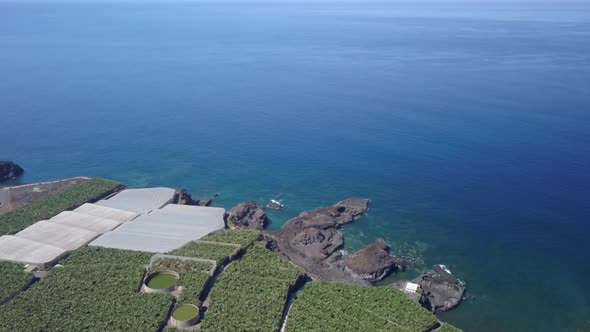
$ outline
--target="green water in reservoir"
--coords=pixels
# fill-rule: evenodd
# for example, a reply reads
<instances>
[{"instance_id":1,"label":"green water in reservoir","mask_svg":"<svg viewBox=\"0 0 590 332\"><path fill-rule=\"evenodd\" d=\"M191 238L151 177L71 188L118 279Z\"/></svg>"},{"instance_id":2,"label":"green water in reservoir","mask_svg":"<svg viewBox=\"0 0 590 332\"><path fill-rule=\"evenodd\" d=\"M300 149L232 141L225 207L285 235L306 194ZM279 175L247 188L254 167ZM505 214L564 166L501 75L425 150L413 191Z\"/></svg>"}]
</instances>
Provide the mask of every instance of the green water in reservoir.
<instances>
[{"instance_id":1,"label":"green water in reservoir","mask_svg":"<svg viewBox=\"0 0 590 332\"><path fill-rule=\"evenodd\" d=\"M147 286L150 288L155 289L163 289L176 285L178 281L178 279L175 275L167 273L163 273L157 275L153 277L147 282Z\"/></svg>"},{"instance_id":2,"label":"green water in reservoir","mask_svg":"<svg viewBox=\"0 0 590 332\"><path fill-rule=\"evenodd\" d=\"M177 320L182 321L190 320L190 319L194 318L198 315L199 311L195 306L191 305L182 305L174 310L172 317Z\"/></svg>"}]
</instances>

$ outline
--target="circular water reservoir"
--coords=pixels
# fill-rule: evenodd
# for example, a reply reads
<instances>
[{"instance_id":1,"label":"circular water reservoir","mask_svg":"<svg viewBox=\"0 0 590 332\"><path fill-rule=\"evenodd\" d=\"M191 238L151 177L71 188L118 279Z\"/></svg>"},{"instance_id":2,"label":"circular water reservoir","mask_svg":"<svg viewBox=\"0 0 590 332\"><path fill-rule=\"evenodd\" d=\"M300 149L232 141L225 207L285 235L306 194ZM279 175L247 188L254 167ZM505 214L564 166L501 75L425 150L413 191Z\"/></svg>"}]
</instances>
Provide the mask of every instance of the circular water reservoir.
<instances>
[{"instance_id":1,"label":"circular water reservoir","mask_svg":"<svg viewBox=\"0 0 590 332\"><path fill-rule=\"evenodd\" d=\"M176 290L179 279L179 275L174 271L168 270L163 271L158 271L151 274L147 276L144 282L146 291L149 292L157 292L164 293L171 292Z\"/></svg>"},{"instance_id":2,"label":"circular water reservoir","mask_svg":"<svg viewBox=\"0 0 590 332\"><path fill-rule=\"evenodd\" d=\"M173 312L172 315L172 325L176 327L187 327L192 326L197 324L199 320L199 309L197 306L190 304L179 305Z\"/></svg>"}]
</instances>

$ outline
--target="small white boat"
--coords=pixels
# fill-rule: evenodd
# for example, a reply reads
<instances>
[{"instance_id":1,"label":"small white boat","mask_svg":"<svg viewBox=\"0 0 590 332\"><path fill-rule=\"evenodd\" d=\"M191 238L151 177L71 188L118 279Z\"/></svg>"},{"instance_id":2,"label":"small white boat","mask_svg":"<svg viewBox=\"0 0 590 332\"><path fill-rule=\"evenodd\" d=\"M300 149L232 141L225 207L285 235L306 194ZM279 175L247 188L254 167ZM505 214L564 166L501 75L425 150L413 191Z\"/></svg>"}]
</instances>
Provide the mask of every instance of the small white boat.
<instances>
[{"instance_id":1,"label":"small white boat","mask_svg":"<svg viewBox=\"0 0 590 332\"><path fill-rule=\"evenodd\" d=\"M272 199L271 199L269 203L265 206L272 209L279 209L283 208L283 204L276 200Z\"/></svg>"}]
</instances>

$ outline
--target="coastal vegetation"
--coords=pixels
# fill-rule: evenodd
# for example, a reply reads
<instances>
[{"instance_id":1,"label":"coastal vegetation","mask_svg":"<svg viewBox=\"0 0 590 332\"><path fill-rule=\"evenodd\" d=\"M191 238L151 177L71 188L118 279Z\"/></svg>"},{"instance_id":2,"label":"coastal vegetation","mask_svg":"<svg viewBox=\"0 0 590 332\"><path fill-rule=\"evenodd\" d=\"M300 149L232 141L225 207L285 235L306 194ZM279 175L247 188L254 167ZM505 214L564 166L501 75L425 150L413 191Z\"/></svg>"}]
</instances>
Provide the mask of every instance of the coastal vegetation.
<instances>
[{"instance_id":1,"label":"coastal vegetation","mask_svg":"<svg viewBox=\"0 0 590 332\"><path fill-rule=\"evenodd\" d=\"M440 328L435 331L439 332L461 332L461 330L447 323L444 323Z\"/></svg>"},{"instance_id":2,"label":"coastal vegetation","mask_svg":"<svg viewBox=\"0 0 590 332\"><path fill-rule=\"evenodd\" d=\"M153 254L149 253L96 247L84 247L62 262L63 267L54 267L47 277L33 285L30 289L0 307L0 319L3 329L9 331L80 331L84 330L105 331L155 331L166 318L168 310L172 303L172 297L164 294L148 294L138 293L139 282L144 274L144 267Z\"/></svg>"},{"instance_id":3,"label":"coastal vegetation","mask_svg":"<svg viewBox=\"0 0 590 332\"><path fill-rule=\"evenodd\" d=\"M331 282L318 281L308 283L298 294L289 312L286 327L286 332L301 332L315 330L321 325L323 331L426 331L437 325L437 320L434 315L410 299L401 291L392 287L368 287Z\"/></svg>"},{"instance_id":4,"label":"coastal vegetation","mask_svg":"<svg viewBox=\"0 0 590 332\"><path fill-rule=\"evenodd\" d=\"M0 261L0 303L11 296L19 291L30 281L34 278L33 274L29 272L25 272L22 264L7 262Z\"/></svg>"},{"instance_id":5,"label":"coastal vegetation","mask_svg":"<svg viewBox=\"0 0 590 332\"><path fill-rule=\"evenodd\" d=\"M274 331L278 329L289 290L304 273L302 269L282 259L274 253L259 245L255 245L246 252L240 261L231 263L219 277L210 294L210 301L208 310L202 323L202 329L206 331Z\"/></svg>"},{"instance_id":6,"label":"coastal vegetation","mask_svg":"<svg viewBox=\"0 0 590 332\"><path fill-rule=\"evenodd\" d=\"M87 202L96 200L120 187L119 183L113 181L95 178L48 195L33 201L29 204L0 216L0 235L14 234L31 225L40 220L44 220L49 219L66 210L71 210Z\"/></svg>"},{"instance_id":7,"label":"coastal vegetation","mask_svg":"<svg viewBox=\"0 0 590 332\"><path fill-rule=\"evenodd\" d=\"M211 234L204 237L200 240L224 243L239 244L243 248L247 247L260 238L260 233L255 230L232 230L226 229Z\"/></svg>"},{"instance_id":8,"label":"coastal vegetation","mask_svg":"<svg viewBox=\"0 0 590 332\"><path fill-rule=\"evenodd\" d=\"M239 250L240 246L238 245L221 244L196 241L192 241L177 249L170 251L169 254L172 255L201 258L206 259L214 260L221 263L237 251Z\"/></svg>"}]
</instances>

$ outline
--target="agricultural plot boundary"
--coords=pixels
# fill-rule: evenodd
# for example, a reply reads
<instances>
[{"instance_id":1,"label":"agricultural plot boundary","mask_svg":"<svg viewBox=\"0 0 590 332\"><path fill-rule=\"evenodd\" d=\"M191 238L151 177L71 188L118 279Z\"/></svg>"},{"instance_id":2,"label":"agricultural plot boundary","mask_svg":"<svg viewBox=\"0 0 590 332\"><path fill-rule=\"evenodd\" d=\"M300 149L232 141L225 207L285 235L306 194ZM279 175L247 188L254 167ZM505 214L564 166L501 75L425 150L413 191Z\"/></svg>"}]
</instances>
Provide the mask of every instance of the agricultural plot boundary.
<instances>
[{"instance_id":1,"label":"agricultural plot boundary","mask_svg":"<svg viewBox=\"0 0 590 332\"><path fill-rule=\"evenodd\" d=\"M66 210L72 210L81 205L88 202L94 202L110 195L124 187L120 184L113 181L97 178L89 180L48 195L33 201L27 205L14 210L0 216L0 235L8 235L16 233L33 224L41 220L47 220Z\"/></svg>"},{"instance_id":2,"label":"agricultural plot boundary","mask_svg":"<svg viewBox=\"0 0 590 332\"><path fill-rule=\"evenodd\" d=\"M31 272L25 272L22 264L7 262L0 262L0 274L3 278L0 278L0 306L8 302L22 291L27 289L38 280Z\"/></svg>"},{"instance_id":3,"label":"agricultural plot boundary","mask_svg":"<svg viewBox=\"0 0 590 332\"><path fill-rule=\"evenodd\" d=\"M306 284L304 288L299 292L288 314L285 326L285 332L295 332L312 331L321 326L323 331L357 331L361 330L403 332L424 331L461 331L445 323L441 324L434 315L409 298L401 291L393 287L370 287L322 281L314 281Z\"/></svg>"},{"instance_id":4,"label":"agricultural plot boundary","mask_svg":"<svg viewBox=\"0 0 590 332\"><path fill-rule=\"evenodd\" d=\"M205 331L248 331L252 330L265 331L279 330L285 305L289 292L306 275L302 269L283 259L262 246L254 245L244 254L239 261L232 262L220 275L210 294L209 305L200 328Z\"/></svg>"},{"instance_id":5,"label":"agricultural plot boundary","mask_svg":"<svg viewBox=\"0 0 590 332\"><path fill-rule=\"evenodd\" d=\"M146 265L153 253L148 253L92 247L83 247L62 262L63 267L56 267L42 280L4 305L0 305L0 320L5 330L20 331L70 331L93 330L101 331L114 330L158 330L165 321L173 303L169 295L137 293L138 281L144 273ZM25 315L36 319L14 319Z\"/></svg>"}]
</instances>

